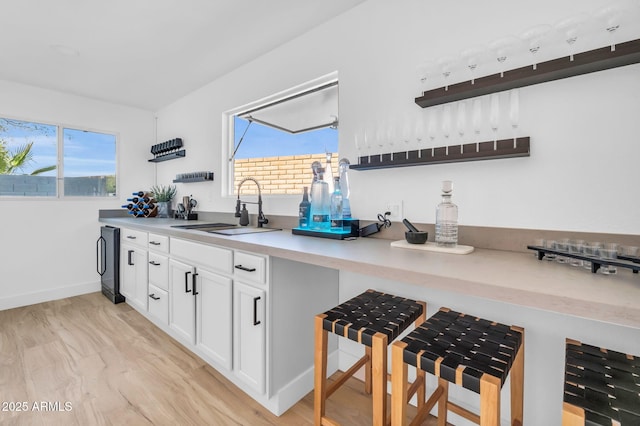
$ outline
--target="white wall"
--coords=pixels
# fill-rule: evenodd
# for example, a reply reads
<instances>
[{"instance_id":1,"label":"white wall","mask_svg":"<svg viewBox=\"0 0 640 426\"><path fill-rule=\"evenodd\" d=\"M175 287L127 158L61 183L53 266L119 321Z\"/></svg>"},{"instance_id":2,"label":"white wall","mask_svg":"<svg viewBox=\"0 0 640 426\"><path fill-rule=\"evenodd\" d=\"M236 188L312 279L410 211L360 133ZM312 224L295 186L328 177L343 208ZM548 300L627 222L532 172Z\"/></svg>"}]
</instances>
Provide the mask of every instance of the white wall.
<instances>
[{"instance_id":1,"label":"white wall","mask_svg":"<svg viewBox=\"0 0 640 426\"><path fill-rule=\"evenodd\" d=\"M99 290L99 277L96 271L95 242L99 235L98 210L118 208L123 204L120 199L71 198L67 199L9 199L3 198L0 203L0 310ZM153 184L153 166L145 160L154 141L155 120L151 112L102 102L4 81L0 81L0 116L51 123L58 123L118 134L118 160L119 198L125 199L128 193Z\"/></svg>"},{"instance_id":2,"label":"white wall","mask_svg":"<svg viewBox=\"0 0 640 426\"><path fill-rule=\"evenodd\" d=\"M521 89L521 134L531 136L532 145L530 158L498 160L351 173L354 215L370 220L383 210L385 201L404 201L404 215L413 221L433 223L442 179L454 180L454 200L460 207L460 224L467 225L640 234L640 200L632 185L639 180L640 124L640 65L636 65ZM458 53L471 45L485 44L501 36L518 33L535 24L552 23L579 12L592 12L608 2L601 0L559 2L548 0L534 2L495 0L488 3L468 0L456 2L409 0L398 2L370 0L349 12L234 71L159 111L159 141L181 136L185 141L187 158L158 165L159 183L169 183L178 172L212 169L217 175L214 183L180 184L179 195L194 194L203 210L233 211L233 200L220 196L222 112L337 70L340 78L340 153L356 163L354 135L378 120L429 113L415 105L413 99L418 95L414 68L422 61ZM299 197L266 197L265 214L296 215ZM481 140L491 139L487 123ZM512 136L505 120L503 137ZM489 107L485 98L485 119Z\"/></svg>"}]
</instances>

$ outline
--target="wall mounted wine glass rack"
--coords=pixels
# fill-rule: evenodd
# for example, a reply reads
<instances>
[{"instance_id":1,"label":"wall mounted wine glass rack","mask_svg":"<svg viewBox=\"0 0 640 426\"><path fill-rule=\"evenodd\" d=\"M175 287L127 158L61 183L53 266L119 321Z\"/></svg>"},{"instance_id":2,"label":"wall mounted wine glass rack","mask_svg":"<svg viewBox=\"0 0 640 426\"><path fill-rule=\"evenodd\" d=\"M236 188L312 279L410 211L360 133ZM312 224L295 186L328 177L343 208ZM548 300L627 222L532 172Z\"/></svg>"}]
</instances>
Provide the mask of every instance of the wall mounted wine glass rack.
<instances>
[{"instance_id":1,"label":"wall mounted wine glass rack","mask_svg":"<svg viewBox=\"0 0 640 426\"><path fill-rule=\"evenodd\" d=\"M573 59L569 56L543 62L522 67L483 77L438 88L424 92L422 96L415 98L415 103L424 108L437 105L480 96L488 94L566 78L633 64L640 63L640 39L616 44L614 51L610 46L574 54Z\"/></svg>"},{"instance_id":2,"label":"wall mounted wine glass rack","mask_svg":"<svg viewBox=\"0 0 640 426\"><path fill-rule=\"evenodd\" d=\"M154 158L147 160L150 162L160 162L169 160L177 158L181 158L186 156L186 151L183 149L179 149L183 146L183 142L181 138L176 138L157 144L153 145L151 148L151 152L154 156Z\"/></svg>"},{"instance_id":3,"label":"wall mounted wine glass rack","mask_svg":"<svg viewBox=\"0 0 640 426\"><path fill-rule=\"evenodd\" d=\"M595 274L602 265L606 265L621 268L631 269L634 274L638 274L640 270L640 257L618 255L616 260L603 259L598 257L589 256L582 254L568 252L544 247L530 245L526 247L528 249L537 251L538 260L542 260L546 254L553 254L560 256L577 259L589 262L591 263L591 272Z\"/></svg>"},{"instance_id":4,"label":"wall mounted wine glass rack","mask_svg":"<svg viewBox=\"0 0 640 426\"><path fill-rule=\"evenodd\" d=\"M475 143L437 147L418 150L405 151L359 157L358 164L350 165L349 169L358 170L367 170L446 163L481 160L521 157L530 157L530 137L519 137L519 138L505 139Z\"/></svg>"},{"instance_id":5,"label":"wall mounted wine glass rack","mask_svg":"<svg viewBox=\"0 0 640 426\"><path fill-rule=\"evenodd\" d=\"M176 175L176 179L173 180L173 183L190 183L195 182L214 181L214 172L191 172L189 173L183 173Z\"/></svg>"}]
</instances>

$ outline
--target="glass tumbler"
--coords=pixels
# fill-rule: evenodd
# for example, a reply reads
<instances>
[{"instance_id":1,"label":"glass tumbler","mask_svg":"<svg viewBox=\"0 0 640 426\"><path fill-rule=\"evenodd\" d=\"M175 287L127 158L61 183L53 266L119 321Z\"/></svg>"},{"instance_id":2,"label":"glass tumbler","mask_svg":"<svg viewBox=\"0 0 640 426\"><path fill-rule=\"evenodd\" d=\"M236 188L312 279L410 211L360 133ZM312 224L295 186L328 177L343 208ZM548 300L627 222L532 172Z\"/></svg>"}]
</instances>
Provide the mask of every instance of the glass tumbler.
<instances>
[{"instance_id":1,"label":"glass tumbler","mask_svg":"<svg viewBox=\"0 0 640 426\"><path fill-rule=\"evenodd\" d=\"M584 244L585 244L584 240L572 240L569 244L569 251L571 254L582 255L584 254ZM583 260L576 258L569 258L569 265L579 267L583 266Z\"/></svg>"},{"instance_id":2,"label":"glass tumbler","mask_svg":"<svg viewBox=\"0 0 640 426\"><path fill-rule=\"evenodd\" d=\"M569 239L560 239L556 244L557 251L568 252L569 248ZM556 256L556 261L559 263L567 263L569 259L569 258L566 257L561 255Z\"/></svg>"},{"instance_id":3,"label":"glass tumbler","mask_svg":"<svg viewBox=\"0 0 640 426\"><path fill-rule=\"evenodd\" d=\"M546 249L552 250L556 250L556 244L557 244L555 240L546 240L544 245ZM548 261L552 261L556 260L557 255L554 253L545 253L544 259Z\"/></svg>"},{"instance_id":4,"label":"glass tumbler","mask_svg":"<svg viewBox=\"0 0 640 426\"><path fill-rule=\"evenodd\" d=\"M599 248L601 247L601 243L597 242L592 242L590 243L585 243L583 250L585 256L590 257L597 258L599 255ZM586 269L591 270L592 264L590 260L583 260L582 266Z\"/></svg>"},{"instance_id":5,"label":"glass tumbler","mask_svg":"<svg viewBox=\"0 0 640 426\"><path fill-rule=\"evenodd\" d=\"M617 251L618 245L613 243L607 243L603 247L599 249L600 256L599 257L604 260L615 260L617 257ZM614 266L602 264L599 270L602 274L609 275L616 274L618 269Z\"/></svg>"}]
</instances>

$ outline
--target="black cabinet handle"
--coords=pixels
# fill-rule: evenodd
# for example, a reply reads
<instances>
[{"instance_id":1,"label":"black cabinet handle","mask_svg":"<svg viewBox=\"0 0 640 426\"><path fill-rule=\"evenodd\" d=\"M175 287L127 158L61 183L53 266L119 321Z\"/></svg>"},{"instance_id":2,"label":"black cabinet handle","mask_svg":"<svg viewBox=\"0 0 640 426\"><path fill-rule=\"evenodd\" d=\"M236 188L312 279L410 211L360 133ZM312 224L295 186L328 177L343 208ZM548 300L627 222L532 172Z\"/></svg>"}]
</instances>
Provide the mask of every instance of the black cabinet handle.
<instances>
[{"instance_id":1,"label":"black cabinet handle","mask_svg":"<svg viewBox=\"0 0 640 426\"><path fill-rule=\"evenodd\" d=\"M149 261L149 264L155 266L160 266L161 264L154 261Z\"/></svg>"},{"instance_id":2,"label":"black cabinet handle","mask_svg":"<svg viewBox=\"0 0 640 426\"><path fill-rule=\"evenodd\" d=\"M136 237L131 235L129 235L125 238L132 239L136 239Z\"/></svg>"},{"instance_id":3,"label":"black cabinet handle","mask_svg":"<svg viewBox=\"0 0 640 426\"><path fill-rule=\"evenodd\" d=\"M154 241L150 241L149 244L159 246L157 245L161 245L161 243L159 242Z\"/></svg>"},{"instance_id":4,"label":"black cabinet handle","mask_svg":"<svg viewBox=\"0 0 640 426\"><path fill-rule=\"evenodd\" d=\"M190 293L191 291L188 287L188 277L190 273L191 275L191 271L187 271L186 273L185 271L185 291L186 293Z\"/></svg>"},{"instance_id":5,"label":"black cabinet handle","mask_svg":"<svg viewBox=\"0 0 640 426\"><path fill-rule=\"evenodd\" d=\"M196 290L196 278L198 275L198 273L193 273L192 278L192 284L193 294L194 298L197 294L199 294Z\"/></svg>"},{"instance_id":6,"label":"black cabinet handle","mask_svg":"<svg viewBox=\"0 0 640 426\"><path fill-rule=\"evenodd\" d=\"M257 302L262 298L258 296L259 297L254 297L253 302L253 325L255 326L260 324L261 323L258 319L257 321Z\"/></svg>"},{"instance_id":7,"label":"black cabinet handle","mask_svg":"<svg viewBox=\"0 0 640 426\"><path fill-rule=\"evenodd\" d=\"M96 268L99 275L103 276L106 271L106 240L101 235L96 242Z\"/></svg>"},{"instance_id":8,"label":"black cabinet handle","mask_svg":"<svg viewBox=\"0 0 640 426\"><path fill-rule=\"evenodd\" d=\"M249 272L255 272L256 270L256 268L251 268L245 267L242 265L235 265L235 268L241 270Z\"/></svg>"},{"instance_id":9,"label":"black cabinet handle","mask_svg":"<svg viewBox=\"0 0 640 426\"><path fill-rule=\"evenodd\" d=\"M134 265L136 264L132 263L132 255L134 252L134 250L128 250L128 265L132 266L136 266Z\"/></svg>"},{"instance_id":10,"label":"black cabinet handle","mask_svg":"<svg viewBox=\"0 0 640 426\"><path fill-rule=\"evenodd\" d=\"M153 293L148 295L150 296L149 297L153 299L154 300L160 300L160 297L155 296L155 294Z\"/></svg>"}]
</instances>

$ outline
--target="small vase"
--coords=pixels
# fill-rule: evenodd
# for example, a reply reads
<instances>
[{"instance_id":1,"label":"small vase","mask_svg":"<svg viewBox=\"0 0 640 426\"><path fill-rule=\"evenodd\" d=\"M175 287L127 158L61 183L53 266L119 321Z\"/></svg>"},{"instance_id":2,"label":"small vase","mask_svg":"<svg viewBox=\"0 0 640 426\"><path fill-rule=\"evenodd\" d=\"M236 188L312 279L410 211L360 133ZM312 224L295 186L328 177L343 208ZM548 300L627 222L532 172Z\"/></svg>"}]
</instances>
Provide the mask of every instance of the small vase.
<instances>
[{"instance_id":1,"label":"small vase","mask_svg":"<svg viewBox=\"0 0 640 426\"><path fill-rule=\"evenodd\" d=\"M157 201L158 211L157 217L160 218L169 218L170 216L170 202L158 202Z\"/></svg>"}]
</instances>

